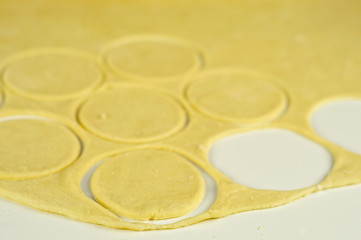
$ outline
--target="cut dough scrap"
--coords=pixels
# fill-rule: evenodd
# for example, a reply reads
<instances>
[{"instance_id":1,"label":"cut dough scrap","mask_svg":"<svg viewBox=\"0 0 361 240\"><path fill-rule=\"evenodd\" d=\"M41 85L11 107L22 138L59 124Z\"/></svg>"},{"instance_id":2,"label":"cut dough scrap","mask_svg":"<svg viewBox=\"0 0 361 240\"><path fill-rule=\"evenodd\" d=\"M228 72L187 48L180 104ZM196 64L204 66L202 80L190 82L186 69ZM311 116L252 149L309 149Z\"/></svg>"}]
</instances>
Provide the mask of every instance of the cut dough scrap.
<instances>
[{"instance_id":1,"label":"cut dough scrap","mask_svg":"<svg viewBox=\"0 0 361 240\"><path fill-rule=\"evenodd\" d=\"M201 173L188 161L177 154L162 150L150 149L143 149L121 154L108 159L97 168L92 177L91 182L91 188L96 200L103 205L122 217L139 220L162 219L177 217L184 215L194 209L202 200L205 190L205 184Z\"/></svg>"},{"instance_id":2,"label":"cut dough scrap","mask_svg":"<svg viewBox=\"0 0 361 240\"><path fill-rule=\"evenodd\" d=\"M83 126L95 134L108 140L126 142L139 142L157 140L168 136L180 130L185 124L186 118L186 114L181 105L171 97L164 94L156 89L136 87L124 87L122 88L109 90L101 93L90 98L82 107L79 114L79 119Z\"/></svg>"},{"instance_id":3,"label":"cut dough scrap","mask_svg":"<svg viewBox=\"0 0 361 240\"><path fill-rule=\"evenodd\" d=\"M88 59L69 54L53 53L45 53L47 52L24 57L15 61L9 65L4 75L4 83L15 92L22 95L35 98L58 99L73 97L89 91L99 84L102 78L102 73L95 63Z\"/></svg>"},{"instance_id":4,"label":"cut dough scrap","mask_svg":"<svg viewBox=\"0 0 361 240\"><path fill-rule=\"evenodd\" d=\"M286 106L287 100L284 92L273 84L267 81L261 76L257 76L246 74L236 70L216 70L200 76L190 85L187 92L187 96L196 109L206 115L216 119L231 122L245 123L254 122L260 122L273 119L280 115Z\"/></svg>"},{"instance_id":5,"label":"cut dough scrap","mask_svg":"<svg viewBox=\"0 0 361 240\"><path fill-rule=\"evenodd\" d=\"M125 39L114 46L106 55L106 61L112 70L118 74L141 79L154 80L161 80L165 78L176 78L182 75L195 71L199 66L199 58L198 53L191 48L179 43L171 39L155 37L142 37L134 38L130 39Z\"/></svg>"},{"instance_id":6,"label":"cut dough scrap","mask_svg":"<svg viewBox=\"0 0 361 240\"><path fill-rule=\"evenodd\" d=\"M53 173L64 168L77 158L81 149L80 143L78 139L67 127L52 120L42 119L23 118L21 119L3 119L0 123L0 179L24 179L42 176Z\"/></svg>"}]
</instances>

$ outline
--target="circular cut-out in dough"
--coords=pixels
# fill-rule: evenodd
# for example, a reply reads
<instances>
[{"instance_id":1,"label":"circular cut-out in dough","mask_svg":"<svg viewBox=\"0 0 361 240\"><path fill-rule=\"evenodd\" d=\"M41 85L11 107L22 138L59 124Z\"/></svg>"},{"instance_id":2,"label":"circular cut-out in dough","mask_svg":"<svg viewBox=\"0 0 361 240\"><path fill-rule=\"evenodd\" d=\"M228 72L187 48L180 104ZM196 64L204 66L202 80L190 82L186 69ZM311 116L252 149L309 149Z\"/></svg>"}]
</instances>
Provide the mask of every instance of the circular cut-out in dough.
<instances>
[{"instance_id":1,"label":"circular cut-out in dough","mask_svg":"<svg viewBox=\"0 0 361 240\"><path fill-rule=\"evenodd\" d=\"M257 189L286 191L304 188L317 184L323 180L331 170L333 163L331 153L325 148L317 143L291 131L283 129L268 129L264 130L256 130L227 137L216 142L212 147L209 154L209 158L213 165L222 172L227 175L234 181L246 186Z\"/></svg>"},{"instance_id":2,"label":"circular cut-out in dough","mask_svg":"<svg viewBox=\"0 0 361 240\"><path fill-rule=\"evenodd\" d=\"M285 110L287 103L287 98L285 93L278 87L269 81L263 76L259 76L242 72L237 70L232 70L223 69L208 72L199 76L191 83L186 92L186 96L193 106L200 112L210 117L227 122L244 123L254 123L268 121L278 117Z\"/></svg>"},{"instance_id":3,"label":"circular cut-out in dough","mask_svg":"<svg viewBox=\"0 0 361 240\"><path fill-rule=\"evenodd\" d=\"M55 121L41 117L33 116L13 116L0 119L0 179L14 180L21 179L25 179L44 176L58 171L66 167L79 157L81 149L81 145L76 135L64 125Z\"/></svg>"},{"instance_id":4,"label":"circular cut-out in dough","mask_svg":"<svg viewBox=\"0 0 361 240\"><path fill-rule=\"evenodd\" d=\"M105 54L105 62L113 72L122 77L123 76L138 80L157 81L162 81L167 79L174 80L182 79L200 68L201 62L201 54L199 50L187 42L179 39L168 37L152 35L144 35L140 36L135 36L126 38L112 44L108 48Z\"/></svg>"},{"instance_id":5,"label":"circular cut-out in dough","mask_svg":"<svg viewBox=\"0 0 361 240\"><path fill-rule=\"evenodd\" d=\"M64 51L56 50L41 50L22 55L21 57L15 57L9 63L5 70L4 77L4 82L9 89L22 96L47 100L54 100L65 99L75 97L90 91L98 85L102 80L102 72L93 60L80 54L77 54L70 51Z\"/></svg>"},{"instance_id":6,"label":"circular cut-out in dough","mask_svg":"<svg viewBox=\"0 0 361 240\"><path fill-rule=\"evenodd\" d=\"M186 124L186 113L182 106L172 97L157 89L130 86L105 91L93 96L86 101L80 109L78 118L80 122L86 129L100 137L113 141L138 143L139 142L152 141L167 137L180 130Z\"/></svg>"},{"instance_id":7,"label":"circular cut-out in dough","mask_svg":"<svg viewBox=\"0 0 361 240\"><path fill-rule=\"evenodd\" d=\"M205 192L205 184L202 175L195 166L179 155L165 150L149 149L141 149L120 154L109 158L96 169L91 180L91 187L94 197L98 202L118 215L126 218L140 220L150 220L165 219L177 217L184 215L196 208L202 200Z\"/></svg>"},{"instance_id":8,"label":"circular cut-out in dough","mask_svg":"<svg viewBox=\"0 0 361 240\"><path fill-rule=\"evenodd\" d=\"M329 102L320 106L314 111L312 115L311 122L313 128L318 134L326 139L343 147L353 152L361 155L361 100L351 99L342 99Z\"/></svg>"}]
</instances>

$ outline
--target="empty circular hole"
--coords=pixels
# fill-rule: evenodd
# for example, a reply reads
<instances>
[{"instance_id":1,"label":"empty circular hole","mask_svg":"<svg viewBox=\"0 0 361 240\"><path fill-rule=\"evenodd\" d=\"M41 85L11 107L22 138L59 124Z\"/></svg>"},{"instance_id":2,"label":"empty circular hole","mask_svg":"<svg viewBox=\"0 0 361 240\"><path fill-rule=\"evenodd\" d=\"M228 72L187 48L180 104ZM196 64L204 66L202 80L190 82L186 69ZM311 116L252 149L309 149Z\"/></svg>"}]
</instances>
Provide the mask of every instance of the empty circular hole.
<instances>
[{"instance_id":1,"label":"empty circular hole","mask_svg":"<svg viewBox=\"0 0 361 240\"><path fill-rule=\"evenodd\" d=\"M327 103L317 108L314 112L311 118L311 124L313 128L318 134L324 138L345 148L357 154L361 154L361 100L340 100Z\"/></svg>"},{"instance_id":2,"label":"empty circular hole","mask_svg":"<svg viewBox=\"0 0 361 240\"><path fill-rule=\"evenodd\" d=\"M308 187L318 183L324 179L332 168L332 156L325 148L314 142L300 135L290 131L281 129L268 129L266 130L259 130L235 135L227 137L216 142L210 149L209 158L213 165L225 174L229 176L232 180L246 186L258 189L273 190L293 190Z\"/></svg>"}]
</instances>

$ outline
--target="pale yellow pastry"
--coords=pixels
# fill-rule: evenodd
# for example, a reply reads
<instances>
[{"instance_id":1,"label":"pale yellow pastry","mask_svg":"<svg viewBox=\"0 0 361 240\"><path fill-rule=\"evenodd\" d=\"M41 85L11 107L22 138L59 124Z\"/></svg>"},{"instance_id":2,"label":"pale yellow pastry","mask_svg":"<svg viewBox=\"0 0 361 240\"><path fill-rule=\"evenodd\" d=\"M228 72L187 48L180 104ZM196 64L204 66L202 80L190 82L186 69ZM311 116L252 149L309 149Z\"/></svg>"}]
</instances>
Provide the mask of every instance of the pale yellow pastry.
<instances>
[{"instance_id":1,"label":"pale yellow pastry","mask_svg":"<svg viewBox=\"0 0 361 240\"><path fill-rule=\"evenodd\" d=\"M155 140L169 136L180 130L184 126L186 119L186 114L182 106L171 96L163 93L156 89L131 86L133 87L122 87L102 92L89 98L81 107L79 113L79 119L81 124L90 131L99 136L110 140L124 142L145 142Z\"/></svg>"},{"instance_id":2,"label":"pale yellow pastry","mask_svg":"<svg viewBox=\"0 0 361 240\"><path fill-rule=\"evenodd\" d=\"M91 184L92 191L96 200L122 217L133 219L144 220L164 219L182 216L194 209L201 201L204 194L205 186L203 178L199 171L190 163L185 159L178 155L167 151L148 149L142 149L118 155L105 160L96 170L92 177Z\"/></svg>"},{"instance_id":3,"label":"pale yellow pastry","mask_svg":"<svg viewBox=\"0 0 361 240\"><path fill-rule=\"evenodd\" d=\"M35 118L31 116L24 116L17 118L3 118L0 122L0 179L6 179L10 180L17 179L24 179L48 175L64 168L76 159L80 153L81 149L79 141L74 133L69 129L63 125L54 121L43 118Z\"/></svg>"},{"instance_id":4,"label":"pale yellow pastry","mask_svg":"<svg viewBox=\"0 0 361 240\"><path fill-rule=\"evenodd\" d=\"M310 123L310 117L317 107L328 101L345 98L361 99L361 62L360 1L322 1L318 0L292 1L245 0L239 1L215 0L186 1L178 0L89 1L3 0L0 4L0 88L3 100L0 110L0 196L31 207L85 222L120 229L143 230L179 228L202 221L251 210L275 207L321 190L361 183L361 156L326 140L316 134ZM328 175L318 183L310 187L288 191L254 189L235 182L213 166L209 159L209 150L216 141L230 135L272 128L285 129L296 133L325 148L332 154L333 166ZM217 198L201 213L193 211L204 203L203 194L211 191ZM210 188L205 183L201 170L216 182L216 189ZM166 225L163 221L153 224L152 219L172 219ZM85 187L92 188L95 198L85 191ZM89 181L89 176L95 168L94 176Z\"/></svg>"},{"instance_id":5,"label":"pale yellow pastry","mask_svg":"<svg viewBox=\"0 0 361 240\"><path fill-rule=\"evenodd\" d=\"M3 77L4 81L8 88L22 95L32 97L50 100L57 99L62 99L76 96L89 91L99 84L102 79L102 73L95 63L75 51L75 54L71 51L63 51L55 49L45 49L38 51L34 51L22 54L14 57L7 67Z\"/></svg>"},{"instance_id":6,"label":"pale yellow pastry","mask_svg":"<svg viewBox=\"0 0 361 240\"><path fill-rule=\"evenodd\" d=\"M240 71L225 69L207 73L196 78L194 83L191 84L187 90L187 94L188 98L195 108L206 115L220 120L241 123L256 123L260 121L266 121L277 117L285 110L287 103L286 94L271 82L267 81L267 77L260 75L253 75L249 73Z\"/></svg>"},{"instance_id":7,"label":"pale yellow pastry","mask_svg":"<svg viewBox=\"0 0 361 240\"><path fill-rule=\"evenodd\" d=\"M109 45L105 54L105 60L111 69L115 74L137 80L151 81L178 80L185 77L190 74L194 73L201 65L201 58L199 49L187 42L174 38L164 36L150 35L140 35L127 38Z\"/></svg>"}]
</instances>

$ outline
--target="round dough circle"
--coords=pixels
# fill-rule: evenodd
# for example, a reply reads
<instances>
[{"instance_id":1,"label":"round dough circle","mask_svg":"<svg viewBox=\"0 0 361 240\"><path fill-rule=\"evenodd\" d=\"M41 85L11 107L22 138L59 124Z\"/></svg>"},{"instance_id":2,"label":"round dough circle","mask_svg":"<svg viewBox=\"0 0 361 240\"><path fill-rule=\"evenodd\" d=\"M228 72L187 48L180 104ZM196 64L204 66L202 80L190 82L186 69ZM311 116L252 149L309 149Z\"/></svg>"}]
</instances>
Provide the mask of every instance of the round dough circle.
<instances>
[{"instance_id":1,"label":"round dough circle","mask_svg":"<svg viewBox=\"0 0 361 240\"><path fill-rule=\"evenodd\" d=\"M190 47L176 40L165 38L146 38L134 38L125 40L118 43L106 54L105 59L110 68L116 73L122 76L126 76L140 79L155 80L161 80L167 78L175 78L195 71L200 66L199 59L199 53Z\"/></svg>"},{"instance_id":2,"label":"round dough circle","mask_svg":"<svg viewBox=\"0 0 361 240\"><path fill-rule=\"evenodd\" d=\"M112 141L129 142L140 142L156 140L167 137L178 131L185 125L186 119L186 114L183 108L177 101L158 90L136 87L124 87L121 88L109 90L93 96L81 107L79 114L79 120L84 127L98 136Z\"/></svg>"},{"instance_id":3,"label":"round dough circle","mask_svg":"<svg viewBox=\"0 0 361 240\"><path fill-rule=\"evenodd\" d=\"M8 66L4 76L4 81L7 86L15 92L21 95L34 98L53 99L61 99L74 97L84 93L88 92L100 83L102 79L102 72L93 61L79 56L66 53L39 53L24 57L13 62Z\"/></svg>"},{"instance_id":4,"label":"round dough circle","mask_svg":"<svg viewBox=\"0 0 361 240\"><path fill-rule=\"evenodd\" d=\"M101 164L95 171L91 180L91 188L96 200L104 206L122 217L139 220L151 220L172 218L182 216L196 208L202 200L205 192L205 185L203 177L196 167L180 156L174 153L162 150L150 149L142 149L124 153L113 157Z\"/></svg>"},{"instance_id":5,"label":"round dough circle","mask_svg":"<svg viewBox=\"0 0 361 240\"><path fill-rule=\"evenodd\" d=\"M267 121L275 118L280 115L287 105L287 99L285 93L271 83L259 77L235 71L217 71L199 76L189 87L186 94L189 100L197 110L206 115L215 119L230 122L243 123Z\"/></svg>"},{"instance_id":6,"label":"round dough circle","mask_svg":"<svg viewBox=\"0 0 361 240\"><path fill-rule=\"evenodd\" d=\"M53 173L62 169L74 161L79 156L81 149L80 143L76 135L65 126L54 121L43 118L15 118L1 119L0 124L0 179L24 179L38 177Z\"/></svg>"}]
</instances>

